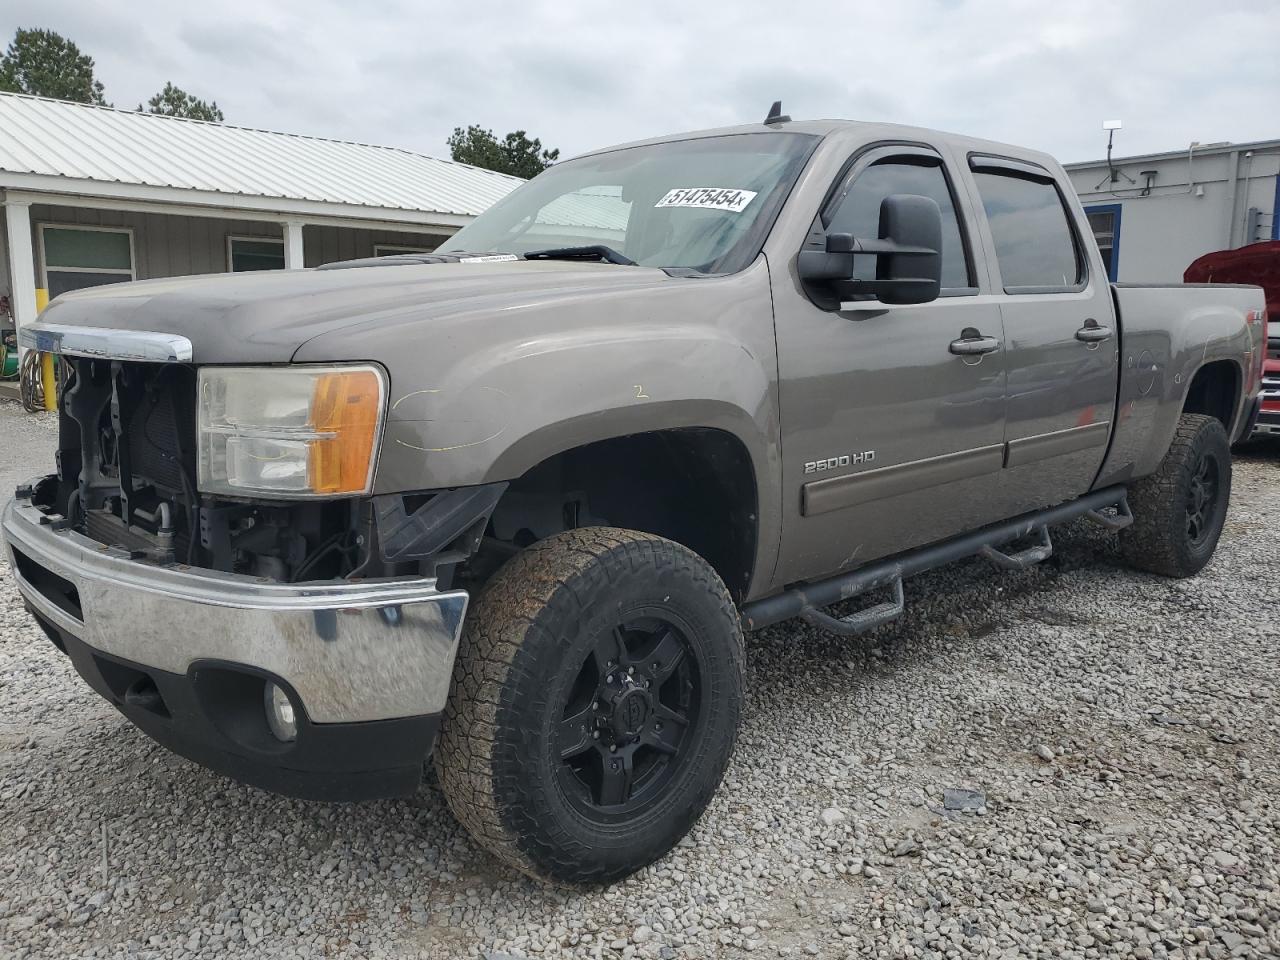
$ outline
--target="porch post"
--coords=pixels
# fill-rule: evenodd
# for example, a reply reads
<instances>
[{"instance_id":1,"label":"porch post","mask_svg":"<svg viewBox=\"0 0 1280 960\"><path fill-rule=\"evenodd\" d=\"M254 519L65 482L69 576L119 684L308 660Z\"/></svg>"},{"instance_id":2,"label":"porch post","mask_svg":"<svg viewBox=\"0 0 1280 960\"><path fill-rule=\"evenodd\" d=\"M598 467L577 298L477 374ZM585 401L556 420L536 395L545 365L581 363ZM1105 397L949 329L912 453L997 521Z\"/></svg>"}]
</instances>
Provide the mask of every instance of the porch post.
<instances>
[{"instance_id":1,"label":"porch post","mask_svg":"<svg viewBox=\"0 0 1280 960\"><path fill-rule=\"evenodd\" d=\"M37 315L35 269L29 203L24 201L7 201L5 207L9 274L11 286L10 296L15 327L19 332L25 325L34 321ZM24 349L20 347L20 354L25 353Z\"/></svg>"},{"instance_id":2,"label":"porch post","mask_svg":"<svg viewBox=\"0 0 1280 960\"><path fill-rule=\"evenodd\" d=\"M303 234L303 222L298 220L287 220L283 222L285 257L285 269L302 269L305 265Z\"/></svg>"}]
</instances>

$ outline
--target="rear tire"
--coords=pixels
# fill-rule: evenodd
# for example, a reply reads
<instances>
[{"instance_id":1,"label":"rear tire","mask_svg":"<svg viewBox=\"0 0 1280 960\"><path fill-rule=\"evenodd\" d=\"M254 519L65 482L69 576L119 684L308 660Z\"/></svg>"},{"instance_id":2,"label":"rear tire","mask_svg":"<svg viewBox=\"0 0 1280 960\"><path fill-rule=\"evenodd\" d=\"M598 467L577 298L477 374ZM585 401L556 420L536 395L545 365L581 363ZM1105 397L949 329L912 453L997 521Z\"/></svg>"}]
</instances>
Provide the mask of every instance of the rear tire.
<instances>
[{"instance_id":1,"label":"rear tire","mask_svg":"<svg viewBox=\"0 0 1280 960\"><path fill-rule=\"evenodd\" d=\"M1170 447L1156 472L1140 480L1128 492L1135 523L1121 534L1120 549L1127 562L1136 568L1179 579L1197 574L1212 558L1226 518L1231 486L1231 456L1227 434L1218 419L1200 414L1182 414Z\"/></svg>"},{"instance_id":2,"label":"rear tire","mask_svg":"<svg viewBox=\"0 0 1280 960\"><path fill-rule=\"evenodd\" d=\"M661 857L690 830L720 783L735 742L743 685L742 635L736 609L720 578L705 561L680 545L655 536L613 528L585 528L556 535L529 547L497 571L470 613L454 669L453 687L434 757L441 787L453 812L478 842L510 865L534 877L572 883L612 882Z\"/></svg>"}]
</instances>

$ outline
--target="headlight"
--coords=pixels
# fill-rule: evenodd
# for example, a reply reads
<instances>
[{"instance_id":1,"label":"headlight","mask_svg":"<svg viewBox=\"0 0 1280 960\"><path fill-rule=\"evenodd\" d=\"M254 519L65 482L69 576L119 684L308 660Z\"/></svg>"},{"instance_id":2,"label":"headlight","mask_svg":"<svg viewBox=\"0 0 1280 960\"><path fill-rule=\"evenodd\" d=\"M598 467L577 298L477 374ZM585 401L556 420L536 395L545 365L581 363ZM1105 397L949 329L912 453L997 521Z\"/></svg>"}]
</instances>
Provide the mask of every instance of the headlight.
<instances>
[{"instance_id":1,"label":"headlight","mask_svg":"<svg viewBox=\"0 0 1280 960\"><path fill-rule=\"evenodd\" d=\"M203 492L235 495L258 494L288 498L325 497L367 493L371 491L375 456L385 408L385 374L374 365L315 366L301 365L289 367L203 367L198 375L198 488Z\"/></svg>"}]
</instances>

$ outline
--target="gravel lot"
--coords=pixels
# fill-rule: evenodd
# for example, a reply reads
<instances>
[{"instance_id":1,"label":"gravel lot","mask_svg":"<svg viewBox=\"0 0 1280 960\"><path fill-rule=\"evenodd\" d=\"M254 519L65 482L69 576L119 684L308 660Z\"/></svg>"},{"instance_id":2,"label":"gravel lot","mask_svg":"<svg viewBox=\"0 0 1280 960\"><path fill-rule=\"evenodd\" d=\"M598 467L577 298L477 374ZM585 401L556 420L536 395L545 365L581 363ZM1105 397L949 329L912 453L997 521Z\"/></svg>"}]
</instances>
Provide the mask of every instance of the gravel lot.
<instances>
[{"instance_id":1,"label":"gravel lot","mask_svg":"<svg viewBox=\"0 0 1280 960\"><path fill-rule=\"evenodd\" d=\"M1061 531L1057 558L1025 574L1000 574L974 561L908 583L909 616L860 642L842 641L790 623L748 638L750 699L739 748L722 790L690 839L660 863L610 890L550 889L507 873L465 837L431 784L407 801L335 806L287 800L224 780L157 748L90 691L23 612L6 567L0 564L0 957L529 956L627 957L848 956L1258 957L1280 953L1280 450L1273 445L1238 460L1233 506L1218 557L1200 578L1176 583L1116 567L1106 536L1080 525ZM0 402L0 490L46 467L54 444L53 422ZM947 787L983 791L986 805L970 813L943 809Z\"/></svg>"}]
</instances>

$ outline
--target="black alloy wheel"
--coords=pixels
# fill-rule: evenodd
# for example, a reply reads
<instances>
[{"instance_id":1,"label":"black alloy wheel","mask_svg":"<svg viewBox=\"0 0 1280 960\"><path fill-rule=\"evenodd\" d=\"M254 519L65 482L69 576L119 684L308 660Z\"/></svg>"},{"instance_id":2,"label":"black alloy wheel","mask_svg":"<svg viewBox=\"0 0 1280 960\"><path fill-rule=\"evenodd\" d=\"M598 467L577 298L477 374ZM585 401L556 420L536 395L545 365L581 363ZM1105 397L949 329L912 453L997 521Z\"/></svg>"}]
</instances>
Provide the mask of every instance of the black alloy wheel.
<instances>
[{"instance_id":1,"label":"black alloy wheel","mask_svg":"<svg viewBox=\"0 0 1280 960\"><path fill-rule=\"evenodd\" d=\"M1186 507L1187 535L1193 547L1201 546L1215 525L1221 504L1219 498L1220 474L1218 462L1211 451L1203 451L1198 458L1192 472Z\"/></svg>"},{"instance_id":2,"label":"black alloy wheel","mask_svg":"<svg viewBox=\"0 0 1280 960\"><path fill-rule=\"evenodd\" d=\"M560 764L559 779L568 800L586 816L607 821L632 815L663 790L689 753L682 750L688 731L698 722L700 702L696 661L680 628L662 617L645 617L602 632L581 665L562 712L558 734Z\"/></svg>"}]
</instances>

